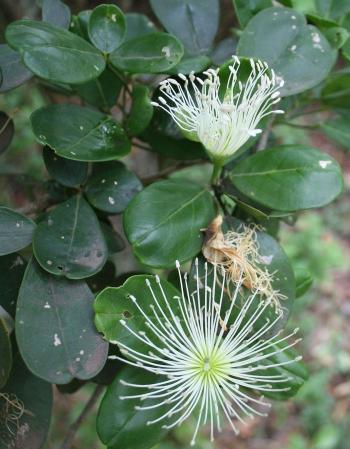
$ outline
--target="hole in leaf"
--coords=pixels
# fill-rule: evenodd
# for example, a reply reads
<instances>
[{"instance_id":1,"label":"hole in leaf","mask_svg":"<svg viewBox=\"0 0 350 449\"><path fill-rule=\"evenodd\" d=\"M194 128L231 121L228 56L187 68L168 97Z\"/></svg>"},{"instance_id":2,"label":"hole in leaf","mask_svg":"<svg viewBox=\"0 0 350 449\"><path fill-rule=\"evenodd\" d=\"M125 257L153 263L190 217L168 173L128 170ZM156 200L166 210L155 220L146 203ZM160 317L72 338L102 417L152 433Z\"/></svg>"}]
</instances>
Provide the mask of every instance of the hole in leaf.
<instances>
[{"instance_id":1,"label":"hole in leaf","mask_svg":"<svg viewBox=\"0 0 350 449\"><path fill-rule=\"evenodd\" d=\"M133 316L132 315L129 311L125 310L124 312L123 310L123 316L124 318L129 319Z\"/></svg>"}]
</instances>

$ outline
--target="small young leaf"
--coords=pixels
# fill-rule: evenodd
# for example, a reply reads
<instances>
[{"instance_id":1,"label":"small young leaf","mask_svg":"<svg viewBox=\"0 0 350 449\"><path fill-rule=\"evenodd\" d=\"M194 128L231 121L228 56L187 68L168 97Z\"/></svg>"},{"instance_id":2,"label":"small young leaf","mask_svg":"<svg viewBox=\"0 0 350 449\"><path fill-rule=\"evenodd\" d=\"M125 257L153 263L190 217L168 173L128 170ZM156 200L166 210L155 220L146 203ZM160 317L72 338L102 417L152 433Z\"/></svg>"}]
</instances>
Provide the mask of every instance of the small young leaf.
<instances>
[{"instance_id":1,"label":"small young leaf","mask_svg":"<svg viewBox=\"0 0 350 449\"><path fill-rule=\"evenodd\" d=\"M91 42L99 49L105 53L110 53L115 50L120 46L124 39L126 31L126 24L124 15L120 9L116 5L108 4L103 4L96 7L90 14L88 25L88 32Z\"/></svg>"},{"instance_id":2,"label":"small young leaf","mask_svg":"<svg viewBox=\"0 0 350 449\"><path fill-rule=\"evenodd\" d=\"M130 113L127 120L125 124L125 128L128 133L133 136L136 136L140 134L147 128L150 123L152 119L153 113L153 106L151 105L149 88L146 86L137 84L133 86L132 97L132 104Z\"/></svg>"},{"instance_id":3,"label":"small young leaf","mask_svg":"<svg viewBox=\"0 0 350 449\"><path fill-rule=\"evenodd\" d=\"M70 24L71 14L69 7L64 3L60 0L43 0L42 9L42 17L43 21L62 28L68 29Z\"/></svg>"}]
</instances>

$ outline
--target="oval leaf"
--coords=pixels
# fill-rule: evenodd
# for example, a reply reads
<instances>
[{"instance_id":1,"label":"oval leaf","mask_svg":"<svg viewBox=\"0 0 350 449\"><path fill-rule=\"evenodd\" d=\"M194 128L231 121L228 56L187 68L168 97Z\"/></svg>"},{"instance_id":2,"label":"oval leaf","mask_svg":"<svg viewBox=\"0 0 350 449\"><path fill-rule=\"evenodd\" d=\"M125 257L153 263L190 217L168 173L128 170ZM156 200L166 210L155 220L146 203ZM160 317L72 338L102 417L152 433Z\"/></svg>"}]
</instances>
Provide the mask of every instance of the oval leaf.
<instances>
[{"instance_id":1,"label":"oval leaf","mask_svg":"<svg viewBox=\"0 0 350 449\"><path fill-rule=\"evenodd\" d=\"M43 0L42 9L42 20L62 28L68 29L70 24L71 14L69 7L60 0Z\"/></svg>"},{"instance_id":2,"label":"oval leaf","mask_svg":"<svg viewBox=\"0 0 350 449\"><path fill-rule=\"evenodd\" d=\"M122 370L108 388L100 406L97 421L97 431L102 442L107 445L109 449L148 449L153 447L168 432L163 427L163 421L147 426L147 422L158 417L163 414L166 410L165 406L146 410L139 411L135 410L135 406L140 405L140 400L136 399L121 401L119 396L126 396L135 394L135 389L121 384L120 380L126 380L131 383L142 385L151 384L160 381L160 377L136 368L127 367ZM147 400L142 402L142 406L148 406L154 404L154 401Z\"/></svg>"},{"instance_id":3,"label":"oval leaf","mask_svg":"<svg viewBox=\"0 0 350 449\"><path fill-rule=\"evenodd\" d=\"M6 383L10 374L12 366L12 350L11 343L8 330L4 321L1 317L0 319L0 352L1 356L0 375L0 388L2 388Z\"/></svg>"},{"instance_id":4,"label":"oval leaf","mask_svg":"<svg viewBox=\"0 0 350 449\"><path fill-rule=\"evenodd\" d=\"M139 179L120 162L113 162L115 163L100 164L96 167L95 172L89 179L86 185L85 193L90 203L98 209L112 214L116 213L120 213L124 210L135 195L142 190L142 185Z\"/></svg>"},{"instance_id":5,"label":"oval leaf","mask_svg":"<svg viewBox=\"0 0 350 449\"><path fill-rule=\"evenodd\" d=\"M63 158L54 153L49 147L45 146L43 150L43 156L46 167L51 177L63 185L69 187L73 187L82 184L87 177L88 169L88 164L84 162L73 161L68 159Z\"/></svg>"},{"instance_id":6,"label":"oval leaf","mask_svg":"<svg viewBox=\"0 0 350 449\"><path fill-rule=\"evenodd\" d=\"M85 380L93 377L101 370L105 363L108 351L108 345L99 335L95 329L92 318L91 309L94 296L88 287L84 282L74 282L49 275L39 267L34 260L28 266L19 294L16 319L16 335L19 348L24 360L31 371L41 378L53 383L63 384L69 382L74 378Z\"/></svg>"},{"instance_id":7,"label":"oval leaf","mask_svg":"<svg viewBox=\"0 0 350 449\"><path fill-rule=\"evenodd\" d=\"M120 125L109 116L98 111L71 104L65 105L53 105L36 110L31 116L31 120L33 131L37 139L41 144L50 146L59 155L66 158L81 161L102 161L116 159L121 157L128 153L130 149L130 143Z\"/></svg>"},{"instance_id":8,"label":"oval leaf","mask_svg":"<svg viewBox=\"0 0 350 449\"><path fill-rule=\"evenodd\" d=\"M294 211L324 206L333 200L341 193L343 186L341 170L337 162L327 154L312 148L294 145L277 147L255 154L238 163L230 173L230 180L238 190L251 199L273 210L284 211Z\"/></svg>"},{"instance_id":9,"label":"oval leaf","mask_svg":"<svg viewBox=\"0 0 350 449\"><path fill-rule=\"evenodd\" d=\"M350 149L350 138L349 119L348 115L343 115L330 120L328 120L321 125L321 128L328 137L338 144L347 149Z\"/></svg>"},{"instance_id":10,"label":"oval leaf","mask_svg":"<svg viewBox=\"0 0 350 449\"><path fill-rule=\"evenodd\" d=\"M133 248L134 253L142 263L155 267L173 267L176 260L183 262L188 260L197 254L200 250L202 243L201 229L206 228L214 217L215 211L212 198L209 192L197 184L182 180L168 180L154 183L136 196L131 202L124 215L124 227L126 235Z\"/></svg>"},{"instance_id":11,"label":"oval leaf","mask_svg":"<svg viewBox=\"0 0 350 449\"><path fill-rule=\"evenodd\" d=\"M126 33L125 41L133 39L133 38L142 36L156 32L157 30L155 26L146 15L135 13L127 13L125 15L127 32Z\"/></svg>"},{"instance_id":12,"label":"oval leaf","mask_svg":"<svg viewBox=\"0 0 350 449\"><path fill-rule=\"evenodd\" d=\"M153 114L154 109L151 103L150 96L150 92L148 87L143 85L139 85L135 84L133 88L132 93L132 103L130 113L127 120L125 124L126 131L131 135L136 136L142 133L148 126L152 120Z\"/></svg>"},{"instance_id":13,"label":"oval leaf","mask_svg":"<svg viewBox=\"0 0 350 449\"><path fill-rule=\"evenodd\" d=\"M0 155L7 149L11 142L14 134L14 124L12 118L11 118L5 113L1 111L0 112Z\"/></svg>"},{"instance_id":14,"label":"oval leaf","mask_svg":"<svg viewBox=\"0 0 350 449\"><path fill-rule=\"evenodd\" d=\"M174 0L170 1L158 0L151 0L151 5L153 10L162 24L163 24L167 31L178 37L184 45L187 54L193 56L200 54L207 53L210 49L214 40L219 24L219 0Z\"/></svg>"},{"instance_id":15,"label":"oval leaf","mask_svg":"<svg viewBox=\"0 0 350 449\"><path fill-rule=\"evenodd\" d=\"M0 47L0 69L1 73L0 80L0 93L5 92L19 86L28 80L32 77L32 73L25 67L21 60L20 54L12 49L6 44L2 44Z\"/></svg>"},{"instance_id":16,"label":"oval leaf","mask_svg":"<svg viewBox=\"0 0 350 449\"><path fill-rule=\"evenodd\" d=\"M42 78L59 83L79 84L98 77L105 68L105 60L102 54L90 44L83 39L67 30L60 28L45 22L41 22L30 20L21 20L13 22L9 25L6 31L6 38L11 47L19 51L25 64L33 73Z\"/></svg>"},{"instance_id":17,"label":"oval leaf","mask_svg":"<svg viewBox=\"0 0 350 449\"><path fill-rule=\"evenodd\" d=\"M284 79L285 84L281 90L282 95L291 95L302 92L316 85L326 77L334 64L336 57L336 51L333 51L328 41L316 27L307 24L304 15L294 10L287 8L276 7L263 10L251 19L242 34L236 52L241 56L257 58L267 62L275 71L277 76Z\"/></svg>"},{"instance_id":18,"label":"oval leaf","mask_svg":"<svg viewBox=\"0 0 350 449\"><path fill-rule=\"evenodd\" d=\"M22 249L29 245L32 241L34 231L36 226L34 222L20 213L5 207L0 207L0 256L12 253Z\"/></svg>"},{"instance_id":19,"label":"oval leaf","mask_svg":"<svg viewBox=\"0 0 350 449\"><path fill-rule=\"evenodd\" d=\"M96 7L91 13L88 25L88 33L91 41L97 48L106 53L110 53L115 50L120 46L124 39L126 31L126 25L125 18L121 10L116 5L108 4L109 5L103 4Z\"/></svg>"},{"instance_id":20,"label":"oval leaf","mask_svg":"<svg viewBox=\"0 0 350 449\"><path fill-rule=\"evenodd\" d=\"M70 279L80 279L91 276L100 270L105 263L108 255L107 247L97 218L94 212L88 204L82 197L78 195L59 205L47 218L38 225L34 237L33 248L36 259L44 269L53 274L64 276Z\"/></svg>"},{"instance_id":21,"label":"oval leaf","mask_svg":"<svg viewBox=\"0 0 350 449\"><path fill-rule=\"evenodd\" d=\"M175 37L165 33L154 33L139 37L126 42L109 56L111 64L117 68L133 73L160 73L165 72L177 64L183 56L183 48L181 44Z\"/></svg>"},{"instance_id":22,"label":"oval leaf","mask_svg":"<svg viewBox=\"0 0 350 449\"><path fill-rule=\"evenodd\" d=\"M1 392L19 401L24 408L24 412L19 418L16 424L19 424L11 427L11 432L2 433L2 441L5 441L5 445L0 444L1 449L15 448L16 449L41 449L47 437L50 424L53 400L52 386L48 383L36 377L28 370L18 355L14 363L10 378L6 385ZM18 409L14 409L10 407L8 410L18 416ZM1 410L5 404L3 397L0 401Z\"/></svg>"}]
</instances>

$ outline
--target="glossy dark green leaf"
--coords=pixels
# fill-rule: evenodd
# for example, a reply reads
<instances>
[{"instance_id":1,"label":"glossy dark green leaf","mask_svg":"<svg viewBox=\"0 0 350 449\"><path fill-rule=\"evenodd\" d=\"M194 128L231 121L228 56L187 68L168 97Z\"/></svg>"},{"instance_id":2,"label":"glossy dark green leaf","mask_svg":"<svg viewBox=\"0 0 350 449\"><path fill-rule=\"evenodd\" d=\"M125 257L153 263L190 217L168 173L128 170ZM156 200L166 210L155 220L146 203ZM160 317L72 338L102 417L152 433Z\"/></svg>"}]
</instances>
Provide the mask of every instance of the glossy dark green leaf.
<instances>
[{"instance_id":1,"label":"glossy dark green leaf","mask_svg":"<svg viewBox=\"0 0 350 449\"><path fill-rule=\"evenodd\" d=\"M214 40L219 24L219 0L172 0L168 1L160 0L151 0L150 2L153 10L167 31L178 37L183 44L188 55L206 54L210 49Z\"/></svg>"},{"instance_id":2,"label":"glossy dark green leaf","mask_svg":"<svg viewBox=\"0 0 350 449\"><path fill-rule=\"evenodd\" d=\"M38 109L31 116L31 122L34 133L37 139L41 144L50 146L58 155L70 159L82 161L101 161L117 159L127 154L130 150L130 143L121 127L112 117L95 110L71 104L64 105L52 105Z\"/></svg>"},{"instance_id":3,"label":"glossy dark green leaf","mask_svg":"<svg viewBox=\"0 0 350 449\"><path fill-rule=\"evenodd\" d=\"M165 315L169 318L169 313L163 299L161 286L168 300L171 301L172 310L175 315L181 315L178 303L178 301L174 300L174 296L179 296L179 291L171 284L163 279L160 287L154 275L135 275L128 278L122 286L118 287L110 287L105 289L97 296L94 304L95 316L95 324L99 332L101 332L107 340L112 342L116 340L131 347L136 350L149 350L148 346L125 328L120 322L121 319L127 321L129 327L136 332L143 331L147 331L145 320L139 309L131 299L129 295L133 295L137 299L139 306L145 310L154 302L152 292L153 291L159 302L163 307ZM151 334L149 338L157 338ZM149 281L151 289L147 286ZM165 322L164 317L159 318Z\"/></svg>"},{"instance_id":4,"label":"glossy dark green leaf","mask_svg":"<svg viewBox=\"0 0 350 449\"><path fill-rule=\"evenodd\" d=\"M301 267L299 268L295 268L294 270L295 274L296 286L296 297L298 298L304 295L311 287L313 283L313 278L309 272L305 268Z\"/></svg>"},{"instance_id":5,"label":"glossy dark green leaf","mask_svg":"<svg viewBox=\"0 0 350 449\"><path fill-rule=\"evenodd\" d=\"M241 27L244 28L248 23L250 19L260 11L264 9L272 6L272 0L232 0L235 10L236 16L238 20Z\"/></svg>"},{"instance_id":6,"label":"glossy dark green leaf","mask_svg":"<svg viewBox=\"0 0 350 449\"><path fill-rule=\"evenodd\" d=\"M75 89L79 96L88 103L98 108L108 109L115 105L119 94L123 85L120 79L108 68L97 78L84 84L75 86Z\"/></svg>"},{"instance_id":7,"label":"glossy dark green leaf","mask_svg":"<svg viewBox=\"0 0 350 449\"><path fill-rule=\"evenodd\" d=\"M333 200L341 193L343 186L341 170L337 162L327 154L313 148L290 145L272 148L256 154L245 159L236 165L230 173L230 178L235 187L245 195L255 201L273 210L284 211L288 212L324 206Z\"/></svg>"},{"instance_id":8,"label":"glossy dark green leaf","mask_svg":"<svg viewBox=\"0 0 350 449\"><path fill-rule=\"evenodd\" d=\"M33 73L42 78L55 82L74 84L79 84L98 77L105 68L105 60L102 54L90 44L78 36L68 31L45 22L41 22L29 20L20 20L10 24L6 31L6 38L10 46L19 51L22 57L24 63Z\"/></svg>"},{"instance_id":9,"label":"glossy dark green leaf","mask_svg":"<svg viewBox=\"0 0 350 449\"><path fill-rule=\"evenodd\" d=\"M42 17L43 21L62 28L68 29L70 25L71 13L69 8L63 1L59 0L43 0L42 7Z\"/></svg>"},{"instance_id":10,"label":"glossy dark green leaf","mask_svg":"<svg viewBox=\"0 0 350 449\"><path fill-rule=\"evenodd\" d=\"M327 18L334 20L340 19L341 17L350 12L350 3L346 0L316 0L316 7L318 14Z\"/></svg>"},{"instance_id":11,"label":"glossy dark green leaf","mask_svg":"<svg viewBox=\"0 0 350 449\"><path fill-rule=\"evenodd\" d=\"M125 41L130 40L134 38L142 36L156 32L157 30L155 26L147 16L142 14L136 13L128 13L125 14L127 33L126 31Z\"/></svg>"},{"instance_id":12,"label":"glossy dark green leaf","mask_svg":"<svg viewBox=\"0 0 350 449\"><path fill-rule=\"evenodd\" d=\"M120 46L124 39L126 31L126 23L124 15L120 9L116 5L110 4L103 4L96 7L90 14L88 26L88 33L91 41L97 48L106 53L110 53L115 50Z\"/></svg>"},{"instance_id":13,"label":"glossy dark green leaf","mask_svg":"<svg viewBox=\"0 0 350 449\"><path fill-rule=\"evenodd\" d=\"M2 44L0 47L0 92L2 93L19 86L32 77L32 73L25 67L21 60L20 54L12 49L6 44Z\"/></svg>"},{"instance_id":14,"label":"glossy dark green leaf","mask_svg":"<svg viewBox=\"0 0 350 449\"><path fill-rule=\"evenodd\" d=\"M126 121L125 126L126 131L132 136L136 136L140 134L147 128L150 123L152 119L153 113L153 107L150 100L150 92L148 87L140 84L136 84L133 88L132 93L132 103L130 113Z\"/></svg>"},{"instance_id":15,"label":"glossy dark green leaf","mask_svg":"<svg viewBox=\"0 0 350 449\"><path fill-rule=\"evenodd\" d=\"M148 426L147 422L158 417L166 411L166 406L140 411L135 410L135 406L140 404L140 400L136 399L121 401L119 396L126 396L135 394L135 388L128 387L120 383L121 379L131 383L143 385L151 384L160 381L161 377L137 368L127 367L122 370L108 388L100 406L97 421L97 431L101 441L111 449L151 449L168 431L162 428L164 423L162 421ZM149 400L142 401L142 406L148 406L156 403ZM141 393L143 389L138 389L137 394Z\"/></svg>"},{"instance_id":16,"label":"glossy dark green leaf","mask_svg":"<svg viewBox=\"0 0 350 449\"><path fill-rule=\"evenodd\" d=\"M43 150L43 158L47 169L51 177L63 185L69 187L73 187L82 184L87 177L88 169L88 164L84 162L74 161L59 156L47 146L45 146Z\"/></svg>"},{"instance_id":17,"label":"glossy dark green leaf","mask_svg":"<svg viewBox=\"0 0 350 449\"><path fill-rule=\"evenodd\" d=\"M321 128L326 135L335 142L345 148L350 150L350 137L349 116L347 115L343 115L326 121L321 125Z\"/></svg>"},{"instance_id":18,"label":"glossy dark green leaf","mask_svg":"<svg viewBox=\"0 0 350 449\"><path fill-rule=\"evenodd\" d=\"M232 58L232 55L236 53L237 41L237 40L231 37L227 38L226 38L218 43L211 53L210 57L214 64L219 65L224 64L225 61Z\"/></svg>"},{"instance_id":19,"label":"glossy dark green leaf","mask_svg":"<svg viewBox=\"0 0 350 449\"><path fill-rule=\"evenodd\" d=\"M0 207L0 256L12 253L22 249L29 245L32 241L34 231L36 226L34 222L20 213L5 207Z\"/></svg>"},{"instance_id":20,"label":"glossy dark green leaf","mask_svg":"<svg viewBox=\"0 0 350 449\"><path fill-rule=\"evenodd\" d=\"M328 105L333 107L340 108L349 109L350 105L350 68L345 68L331 74L331 75L327 80L321 92L321 97L323 102Z\"/></svg>"},{"instance_id":21,"label":"glossy dark green leaf","mask_svg":"<svg viewBox=\"0 0 350 449\"><path fill-rule=\"evenodd\" d=\"M124 229L127 237L132 246L134 253L143 264L156 267L173 267L176 260L183 262L188 260L199 252L202 244L202 236L200 230L207 227L214 217L215 211L213 200L209 192L199 185L183 180L167 180L152 184L134 198L124 213Z\"/></svg>"},{"instance_id":22,"label":"glossy dark green leaf","mask_svg":"<svg viewBox=\"0 0 350 449\"><path fill-rule=\"evenodd\" d=\"M259 58L268 63L276 72L277 76L284 79L285 84L281 90L282 95L291 95L302 92L320 83L329 73L336 59L336 51L332 49L328 41L316 27L307 24L304 15L294 10L288 8L274 7L263 10L251 19L241 35L237 49L238 55L248 57Z\"/></svg>"},{"instance_id":23,"label":"glossy dark green leaf","mask_svg":"<svg viewBox=\"0 0 350 449\"><path fill-rule=\"evenodd\" d=\"M1 111L0 112L0 155L7 149L11 142L14 134L15 129L14 128L14 123L12 119L5 113Z\"/></svg>"},{"instance_id":24,"label":"glossy dark green leaf","mask_svg":"<svg viewBox=\"0 0 350 449\"><path fill-rule=\"evenodd\" d=\"M70 31L80 36L86 40L89 41L88 30L88 26L89 20L92 10L84 10L79 12L80 13L76 16L72 16L71 24L70 27Z\"/></svg>"},{"instance_id":25,"label":"glossy dark green leaf","mask_svg":"<svg viewBox=\"0 0 350 449\"><path fill-rule=\"evenodd\" d=\"M323 18L317 15L313 14L308 14L307 17L309 21L313 24L318 27L318 28L324 35L328 40L333 48L338 49L342 47L345 43L349 37L349 33L345 28L341 27L335 22L331 20Z\"/></svg>"},{"instance_id":26,"label":"glossy dark green leaf","mask_svg":"<svg viewBox=\"0 0 350 449\"><path fill-rule=\"evenodd\" d=\"M39 377L52 383L62 384L70 382L73 378L84 379L92 378L101 370L105 363L108 351L108 345L97 332L94 326L92 312L92 305L94 296L85 282L75 282L50 275L41 269L33 259L27 269L20 289L17 307L16 322L16 337L19 348L26 365Z\"/></svg>"},{"instance_id":27,"label":"glossy dark green leaf","mask_svg":"<svg viewBox=\"0 0 350 449\"><path fill-rule=\"evenodd\" d=\"M0 317L0 352L1 356L0 373L0 389L5 385L9 377L12 366L12 350L10 338L8 330L4 320Z\"/></svg>"},{"instance_id":28,"label":"glossy dark green leaf","mask_svg":"<svg viewBox=\"0 0 350 449\"><path fill-rule=\"evenodd\" d=\"M47 218L39 223L34 236L33 248L35 256L38 261L43 268L52 274L64 276L70 279L80 279L88 277L99 271L103 266L106 261L108 254L106 243L97 218L94 212L87 202L79 195L77 195L56 207L53 211L48 214Z\"/></svg>"},{"instance_id":29,"label":"glossy dark green leaf","mask_svg":"<svg viewBox=\"0 0 350 449\"><path fill-rule=\"evenodd\" d=\"M0 304L14 319L16 308L16 304L18 293L23 277L26 265L24 260L18 253L15 253L0 257L0 283L1 287L0 292Z\"/></svg>"},{"instance_id":30,"label":"glossy dark green leaf","mask_svg":"<svg viewBox=\"0 0 350 449\"><path fill-rule=\"evenodd\" d=\"M85 193L90 203L96 208L109 213L120 213L124 210L135 195L142 189L142 185L138 178L120 162L100 164L96 167L95 173L89 179L86 185Z\"/></svg>"},{"instance_id":31,"label":"glossy dark green leaf","mask_svg":"<svg viewBox=\"0 0 350 449\"><path fill-rule=\"evenodd\" d=\"M110 55L110 62L117 68L133 73L159 73L166 72L178 63L181 59L183 55L183 49L182 45L174 36L164 33L153 33L132 39L126 42Z\"/></svg>"},{"instance_id":32,"label":"glossy dark green leaf","mask_svg":"<svg viewBox=\"0 0 350 449\"><path fill-rule=\"evenodd\" d=\"M0 449L6 449L10 448L19 449L41 449L47 437L50 424L53 400L52 386L48 383L36 377L28 370L19 356L16 356L10 378L1 392L16 401L24 407L24 413L20 415L19 421L11 426L12 432L5 431L1 434ZM0 400L0 407L3 411L6 402L3 396ZM9 407L9 411L18 415L18 409Z\"/></svg>"},{"instance_id":33,"label":"glossy dark green leaf","mask_svg":"<svg viewBox=\"0 0 350 449\"><path fill-rule=\"evenodd\" d=\"M189 74L193 72L197 73L202 72L211 64L211 60L208 56L204 55L200 55L196 56L184 56L179 63L168 71L169 74L178 74L180 73L185 74Z\"/></svg>"}]
</instances>

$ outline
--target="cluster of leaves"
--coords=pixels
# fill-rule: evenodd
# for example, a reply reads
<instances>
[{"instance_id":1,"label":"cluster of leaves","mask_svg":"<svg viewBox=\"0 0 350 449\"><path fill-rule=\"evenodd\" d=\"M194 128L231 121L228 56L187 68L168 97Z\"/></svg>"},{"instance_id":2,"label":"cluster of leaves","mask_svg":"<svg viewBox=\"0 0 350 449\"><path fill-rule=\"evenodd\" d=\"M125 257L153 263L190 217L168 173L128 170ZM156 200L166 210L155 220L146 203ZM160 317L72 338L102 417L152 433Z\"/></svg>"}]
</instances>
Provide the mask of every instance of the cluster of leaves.
<instances>
[{"instance_id":1,"label":"cluster of leaves","mask_svg":"<svg viewBox=\"0 0 350 449\"><path fill-rule=\"evenodd\" d=\"M313 279L303 271L295 276L291 263L276 239L280 222L294 223L299 211L323 206L335 199L342 190L342 177L337 161L316 149L303 146L282 146L273 140L273 125L280 123L296 126L295 119L309 113L310 102L318 101L322 108L344 114L322 125L325 133L348 146L346 119L348 102L349 68L331 72L337 60L345 66L350 58L350 2L284 0L276 7L268 0L250 2L233 0L240 31L214 45L219 21L219 0L151 0L150 4L164 30L160 30L145 16L133 13L124 14L115 4L102 5L72 17L68 7L59 0L43 0L41 20L20 20L10 24L6 31L7 44L0 45L0 92L6 92L32 79L48 92L58 92L65 101L35 110L30 119L33 133L42 147L45 166L54 183L48 185L48 200L29 217L7 207L0 207L0 391L14 395L23 402L25 410L11 439L12 447L41 448L47 436L52 404L52 383L69 392L87 381L110 385L101 406L97 426L100 438L110 449L121 447L133 449L151 447L165 435L161 425L145 426L150 416L145 412L135 412L133 401L118 401L127 388L117 381L126 369L106 362L108 353L117 350L107 344L123 333L117 324L122 316L142 331L143 325L124 298L131 292L144 300L144 276L128 276L125 284L112 292L104 287L120 284L111 257L124 248L125 242L113 228L109 216L122 213L125 236L133 253L147 271L157 268L170 277L164 288L173 291L171 270L175 261L189 262L201 252L203 232L218 212L265 228L258 233L260 261L270 273L276 273L273 286L287 297L285 316L287 320L295 298L306 291ZM199 72L225 63L233 54L265 60L285 82L282 92L286 116L268 124L270 134L264 133L260 141L253 139L225 166L219 183L211 187L208 157L200 144L185 139L167 116L152 107L151 98L156 95L159 80L182 73ZM154 153L166 168L144 183L120 160L139 147ZM14 123L10 113L0 112L0 153L10 145L14 132ZM285 399L301 385L304 374L303 367L296 364L291 369L295 377L290 391L279 394L278 399ZM143 384L145 373L128 367L128 378ZM100 293L95 303L96 329L93 318L94 293ZM6 429L0 428L1 439Z\"/></svg>"}]
</instances>

